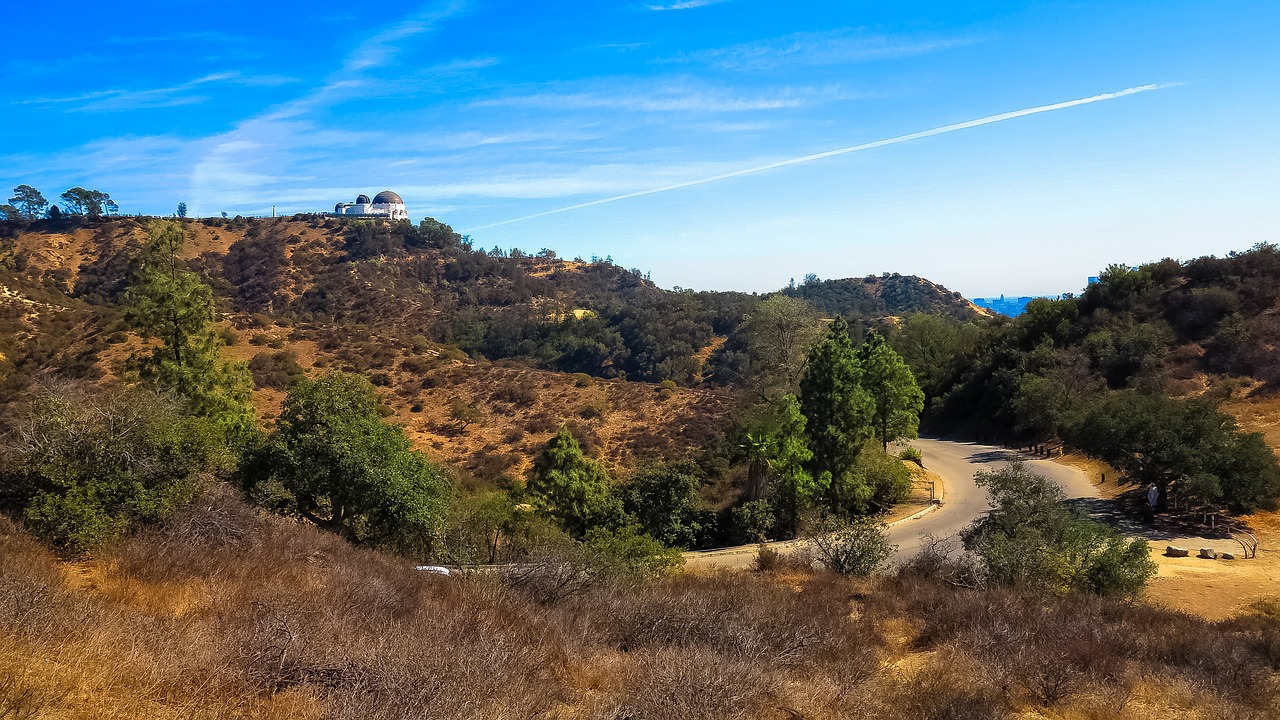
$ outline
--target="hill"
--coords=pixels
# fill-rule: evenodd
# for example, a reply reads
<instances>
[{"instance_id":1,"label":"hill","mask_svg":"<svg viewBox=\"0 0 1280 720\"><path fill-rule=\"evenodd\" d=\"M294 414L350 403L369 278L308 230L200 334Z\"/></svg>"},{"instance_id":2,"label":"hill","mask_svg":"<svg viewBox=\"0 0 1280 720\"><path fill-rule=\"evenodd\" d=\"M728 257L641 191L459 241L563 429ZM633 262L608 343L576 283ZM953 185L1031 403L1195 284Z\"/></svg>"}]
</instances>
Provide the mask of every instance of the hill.
<instances>
[{"instance_id":1,"label":"hill","mask_svg":"<svg viewBox=\"0 0 1280 720\"><path fill-rule=\"evenodd\" d=\"M647 459L688 456L714 440L738 404L736 389L716 373L721 351L762 297L752 293L663 291L640 272L602 261L564 260L548 250L477 249L447 226L429 218L418 225L352 221L320 216L272 219L213 219L181 221L188 238L181 257L211 285L218 301L229 355L252 364L260 418L273 419L291 377L328 368L361 372L384 390L386 404L417 444L487 482L522 474L534 452L561 423L572 422L591 448L617 468ZM53 376L99 379L125 375L124 361L140 342L122 323L121 303L145 234L145 218L5 223L0 249L0 402L14 398L31 380ZM888 276L858 284L867 302L846 302L835 310L867 323L887 315L942 309L955 316L967 312L959 296L917 278ZM456 400L477 410L480 419L463 430L449 415Z\"/></svg>"},{"instance_id":2,"label":"hill","mask_svg":"<svg viewBox=\"0 0 1280 720\"><path fill-rule=\"evenodd\" d=\"M965 300L962 295L922 278L891 273L878 276L870 275L863 278L820 280L813 276L806 278L803 284L782 289L786 295L804 300L821 312L829 316L877 318L918 313L935 314L962 320L970 320L991 314Z\"/></svg>"}]
</instances>

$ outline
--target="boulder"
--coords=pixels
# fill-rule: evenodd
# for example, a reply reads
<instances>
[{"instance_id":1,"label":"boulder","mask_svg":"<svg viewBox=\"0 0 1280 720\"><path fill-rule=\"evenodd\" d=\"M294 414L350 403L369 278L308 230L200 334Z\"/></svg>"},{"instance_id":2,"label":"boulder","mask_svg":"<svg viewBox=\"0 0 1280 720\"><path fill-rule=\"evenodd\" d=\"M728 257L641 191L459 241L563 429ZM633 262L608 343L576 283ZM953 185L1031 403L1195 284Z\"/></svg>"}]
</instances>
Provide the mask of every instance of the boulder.
<instances>
[{"instance_id":1,"label":"boulder","mask_svg":"<svg viewBox=\"0 0 1280 720\"><path fill-rule=\"evenodd\" d=\"M1171 545L1166 547L1165 555L1171 557L1189 557L1189 549Z\"/></svg>"},{"instance_id":2,"label":"boulder","mask_svg":"<svg viewBox=\"0 0 1280 720\"><path fill-rule=\"evenodd\" d=\"M1223 552L1218 554L1218 559L1227 560L1234 560L1235 558L1234 554L1229 552Z\"/></svg>"},{"instance_id":3,"label":"boulder","mask_svg":"<svg viewBox=\"0 0 1280 720\"><path fill-rule=\"evenodd\" d=\"M1204 559L1217 559L1217 553L1214 549L1210 548L1201 548L1198 553L1198 557Z\"/></svg>"}]
</instances>

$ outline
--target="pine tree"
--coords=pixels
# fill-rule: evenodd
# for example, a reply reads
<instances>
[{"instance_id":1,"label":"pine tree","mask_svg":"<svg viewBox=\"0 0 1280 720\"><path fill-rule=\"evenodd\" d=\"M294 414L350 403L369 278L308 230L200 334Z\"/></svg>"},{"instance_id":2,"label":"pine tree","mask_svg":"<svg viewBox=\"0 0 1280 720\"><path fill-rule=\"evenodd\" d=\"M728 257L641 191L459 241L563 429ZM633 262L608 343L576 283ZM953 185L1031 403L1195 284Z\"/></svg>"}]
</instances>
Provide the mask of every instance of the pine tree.
<instances>
[{"instance_id":1,"label":"pine tree","mask_svg":"<svg viewBox=\"0 0 1280 720\"><path fill-rule=\"evenodd\" d=\"M747 435L754 458L752 464L754 471L766 476L768 480L769 495L776 519L776 527L793 537L798 533L800 515L822 490L806 468L813 455L806 442L805 433L806 420L795 397L787 394L774 408L768 421L768 427L761 432Z\"/></svg>"},{"instance_id":2,"label":"pine tree","mask_svg":"<svg viewBox=\"0 0 1280 720\"><path fill-rule=\"evenodd\" d=\"M871 422L875 406L871 397L861 385L861 370L849 333L849 325L839 316L832 324L827 337L810 351L800 385L800 409L806 419L805 432L813 456L808 468L818 485L826 489L827 499L832 509L844 512L862 512L870 498L872 489L855 473L857 458L863 444L871 435Z\"/></svg>"},{"instance_id":3,"label":"pine tree","mask_svg":"<svg viewBox=\"0 0 1280 720\"><path fill-rule=\"evenodd\" d=\"M139 353L132 358L146 384L161 390L174 392L186 399L192 412L215 422L232 442L244 440L256 425L251 399L252 381L245 363L223 361L219 355L224 342L216 331L216 317L212 291L196 274L179 267L178 257L184 242L183 229L175 222L162 222L153 225L142 253L138 273L126 294L127 318L145 339L159 339L161 344L147 353Z\"/></svg>"},{"instance_id":4,"label":"pine tree","mask_svg":"<svg viewBox=\"0 0 1280 720\"><path fill-rule=\"evenodd\" d=\"M899 439L917 437L920 413L923 409L924 396L907 364L888 344L879 333L872 332L856 353L862 372L860 384L874 401L873 432L886 451L889 443Z\"/></svg>"},{"instance_id":5,"label":"pine tree","mask_svg":"<svg viewBox=\"0 0 1280 720\"><path fill-rule=\"evenodd\" d=\"M562 427L551 439L535 462L526 487L540 512L558 523L575 538L582 538L590 528L618 523L622 513L620 500L613 492L608 474L600 464L584 455L577 440L567 427Z\"/></svg>"}]
</instances>

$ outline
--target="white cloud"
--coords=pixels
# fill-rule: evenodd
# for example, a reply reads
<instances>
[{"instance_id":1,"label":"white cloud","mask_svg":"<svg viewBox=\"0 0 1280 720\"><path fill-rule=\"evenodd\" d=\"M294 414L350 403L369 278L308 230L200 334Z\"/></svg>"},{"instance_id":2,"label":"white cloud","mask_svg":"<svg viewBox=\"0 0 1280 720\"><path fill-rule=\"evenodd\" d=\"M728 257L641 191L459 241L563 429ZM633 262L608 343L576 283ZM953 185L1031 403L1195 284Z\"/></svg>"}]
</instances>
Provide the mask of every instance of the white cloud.
<instances>
[{"instance_id":1,"label":"white cloud","mask_svg":"<svg viewBox=\"0 0 1280 720\"><path fill-rule=\"evenodd\" d=\"M190 92L202 86L221 83L245 86L272 87L298 82L297 79L274 75L245 75L238 72L226 71L206 75L177 85L139 90L121 89L100 90L73 96L31 99L18 101L13 104L54 105L67 105L67 111L86 112L106 112L158 108L194 104L206 101L208 97Z\"/></svg>"},{"instance_id":2,"label":"white cloud","mask_svg":"<svg viewBox=\"0 0 1280 720\"><path fill-rule=\"evenodd\" d=\"M533 108L564 111L585 110L610 110L651 113L688 112L723 113L778 110L802 107L820 99L849 98L848 94L837 87L790 87L754 94L746 94L717 87L703 87L687 80L650 81L633 78L612 78L593 82L589 88L502 96L473 101L471 108L505 107Z\"/></svg>"},{"instance_id":3,"label":"white cloud","mask_svg":"<svg viewBox=\"0 0 1280 720\"><path fill-rule=\"evenodd\" d=\"M725 47L699 51L676 57L677 61L703 62L737 70L760 70L785 65L836 65L924 54L946 50L976 43L978 39L969 37L933 38L871 33L850 29L839 29L829 31L796 33L776 38L747 42Z\"/></svg>"},{"instance_id":4,"label":"white cloud","mask_svg":"<svg viewBox=\"0 0 1280 720\"><path fill-rule=\"evenodd\" d=\"M664 5L656 4L651 4L646 6L649 11L670 11L694 9L724 2L728 0L682 0L682 1Z\"/></svg>"}]
</instances>

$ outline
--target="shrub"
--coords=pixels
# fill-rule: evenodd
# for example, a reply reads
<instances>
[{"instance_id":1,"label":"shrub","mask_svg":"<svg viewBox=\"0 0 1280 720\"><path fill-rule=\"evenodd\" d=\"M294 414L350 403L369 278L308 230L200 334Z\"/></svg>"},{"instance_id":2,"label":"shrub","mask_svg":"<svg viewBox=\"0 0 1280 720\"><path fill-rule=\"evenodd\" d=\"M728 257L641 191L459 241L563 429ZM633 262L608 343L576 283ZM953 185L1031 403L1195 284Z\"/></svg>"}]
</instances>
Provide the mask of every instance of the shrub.
<instances>
[{"instance_id":1,"label":"shrub","mask_svg":"<svg viewBox=\"0 0 1280 720\"><path fill-rule=\"evenodd\" d=\"M304 378L305 374L298 362L296 354L292 351L286 350L273 353L259 353L250 360L249 367L256 387L263 388L284 389Z\"/></svg>"},{"instance_id":2,"label":"shrub","mask_svg":"<svg viewBox=\"0 0 1280 720\"><path fill-rule=\"evenodd\" d=\"M449 417L457 426L461 430L465 430L470 425L477 422L481 419L481 414L476 408L459 397L455 397L450 401Z\"/></svg>"},{"instance_id":3,"label":"shrub","mask_svg":"<svg viewBox=\"0 0 1280 720\"><path fill-rule=\"evenodd\" d=\"M229 468L230 456L212 422L187 416L172 401L151 392L135 390L99 390L72 386L43 391L17 421L10 440L12 452L0 474L0 484L17 491L25 525L55 549L73 555L93 550L147 523L156 522L193 499L205 474Z\"/></svg>"},{"instance_id":4,"label":"shrub","mask_svg":"<svg viewBox=\"0 0 1280 720\"><path fill-rule=\"evenodd\" d=\"M266 448L248 458L242 476L252 496L273 508L297 515L356 544L377 544L408 552L425 552L443 519L450 486L445 471L429 462L423 454L413 450L401 427L383 422L379 399L366 379L336 372L313 381L303 381L290 390L277 423L277 431Z\"/></svg>"},{"instance_id":5,"label":"shrub","mask_svg":"<svg viewBox=\"0 0 1280 720\"><path fill-rule=\"evenodd\" d=\"M776 524L776 516L773 506L767 500L762 499L746 502L732 509L733 524L737 531L739 539L746 543L762 542L771 536Z\"/></svg>"},{"instance_id":6,"label":"shrub","mask_svg":"<svg viewBox=\"0 0 1280 720\"><path fill-rule=\"evenodd\" d=\"M821 524L809 537L818 561L831 570L843 575L867 576L883 568L885 564L897 547L889 543L883 526L870 518L860 518L850 521L831 521Z\"/></svg>"},{"instance_id":7,"label":"shrub","mask_svg":"<svg viewBox=\"0 0 1280 720\"><path fill-rule=\"evenodd\" d=\"M905 447L899 454L899 459L906 461L912 462L919 466L923 467L923 461L921 452L917 449L913 447Z\"/></svg>"},{"instance_id":8,"label":"shrub","mask_svg":"<svg viewBox=\"0 0 1280 720\"><path fill-rule=\"evenodd\" d=\"M1156 570L1145 539L1125 539L1106 526L1086 518L1062 504L1062 492L1058 486L1021 463L1013 463L1003 470L977 473L976 482L987 489L995 509L964 532L964 545L978 556L987 577L994 582L1012 585L1026 585L1058 592L1082 590L1104 595L1130 596L1139 592Z\"/></svg>"},{"instance_id":9,"label":"shrub","mask_svg":"<svg viewBox=\"0 0 1280 720\"><path fill-rule=\"evenodd\" d=\"M505 402L518 407L528 407L537 403L539 396L536 390L520 383L508 382L499 387L493 394L493 400Z\"/></svg>"},{"instance_id":10,"label":"shrub","mask_svg":"<svg viewBox=\"0 0 1280 720\"><path fill-rule=\"evenodd\" d=\"M634 526L628 525L613 530L603 527L596 527L587 532L584 541L587 547L616 574L634 578L649 578L683 566L683 557L678 549L670 548Z\"/></svg>"}]
</instances>

